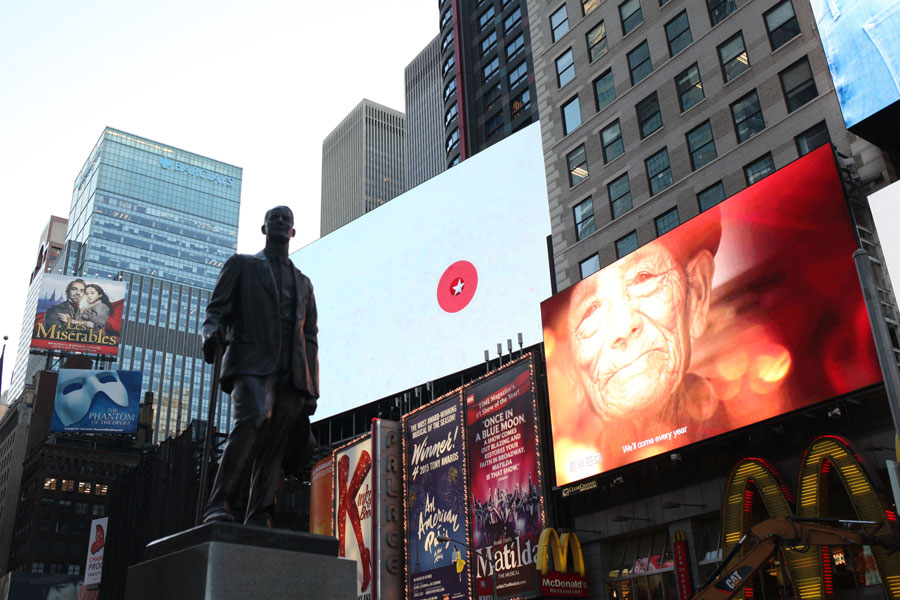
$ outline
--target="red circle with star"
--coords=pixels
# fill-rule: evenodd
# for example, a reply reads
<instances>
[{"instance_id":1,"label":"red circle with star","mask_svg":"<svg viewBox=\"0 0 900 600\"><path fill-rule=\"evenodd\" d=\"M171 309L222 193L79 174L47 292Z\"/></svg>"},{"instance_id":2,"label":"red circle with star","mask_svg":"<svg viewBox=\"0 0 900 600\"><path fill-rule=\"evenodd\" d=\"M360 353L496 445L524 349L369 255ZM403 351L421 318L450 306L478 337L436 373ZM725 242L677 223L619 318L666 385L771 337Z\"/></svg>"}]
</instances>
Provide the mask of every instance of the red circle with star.
<instances>
[{"instance_id":1,"label":"red circle with star","mask_svg":"<svg viewBox=\"0 0 900 600\"><path fill-rule=\"evenodd\" d=\"M460 311L468 305L474 296L478 282L477 270L472 263L462 260L451 264L444 272L439 281L437 289L437 301L441 308L448 313L454 313Z\"/></svg>"}]
</instances>

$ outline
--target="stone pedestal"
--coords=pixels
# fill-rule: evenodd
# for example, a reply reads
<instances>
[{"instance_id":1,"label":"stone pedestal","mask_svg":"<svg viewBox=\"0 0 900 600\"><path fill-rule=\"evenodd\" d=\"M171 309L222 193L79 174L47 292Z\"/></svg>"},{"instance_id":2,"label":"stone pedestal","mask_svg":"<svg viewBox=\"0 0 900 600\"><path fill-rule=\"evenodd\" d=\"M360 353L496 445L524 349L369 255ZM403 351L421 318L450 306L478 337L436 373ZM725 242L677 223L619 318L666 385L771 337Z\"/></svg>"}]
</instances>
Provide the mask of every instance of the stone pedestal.
<instances>
[{"instance_id":1,"label":"stone pedestal","mask_svg":"<svg viewBox=\"0 0 900 600\"><path fill-rule=\"evenodd\" d=\"M148 560L129 568L125 600L245 600L249 598L264 598L270 600L309 598L325 598L337 600L356 600L356 562L338 557L338 541L332 537L232 524L210 523L153 542L147 546Z\"/></svg>"}]
</instances>

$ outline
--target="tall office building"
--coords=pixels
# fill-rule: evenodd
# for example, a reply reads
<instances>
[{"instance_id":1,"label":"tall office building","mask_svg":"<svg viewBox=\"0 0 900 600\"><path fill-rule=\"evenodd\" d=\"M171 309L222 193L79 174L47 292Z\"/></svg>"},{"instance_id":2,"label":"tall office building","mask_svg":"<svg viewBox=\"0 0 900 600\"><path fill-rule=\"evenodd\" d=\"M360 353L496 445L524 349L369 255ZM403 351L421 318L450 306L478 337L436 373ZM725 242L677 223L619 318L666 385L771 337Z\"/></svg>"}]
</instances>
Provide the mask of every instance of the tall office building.
<instances>
[{"instance_id":1,"label":"tall office building","mask_svg":"<svg viewBox=\"0 0 900 600\"><path fill-rule=\"evenodd\" d=\"M829 140L845 155L853 157L863 180L876 181L887 172L879 150L846 131L808 2L787 0L628 0L608 3L595 0L529 0L536 78L549 197L556 282L562 290Z\"/></svg>"},{"instance_id":2,"label":"tall office building","mask_svg":"<svg viewBox=\"0 0 900 600\"><path fill-rule=\"evenodd\" d=\"M16 356L16 360L10 380L9 397L12 404L22 393L25 383L33 380L35 373L41 369L46 362L43 356L30 356L29 350L40 288L43 280L43 274L52 269L63 248L67 226L67 219L55 216L51 216L41 235L36 263L30 279L23 320Z\"/></svg>"},{"instance_id":3,"label":"tall office building","mask_svg":"<svg viewBox=\"0 0 900 600\"><path fill-rule=\"evenodd\" d=\"M75 182L66 241L72 245L67 272L93 277L116 277L120 270L210 289L214 287L221 265L236 249L242 169L228 164L106 127Z\"/></svg>"},{"instance_id":4,"label":"tall office building","mask_svg":"<svg viewBox=\"0 0 900 600\"><path fill-rule=\"evenodd\" d=\"M364 98L326 138L323 144L320 233L324 236L403 193L406 188L406 124L404 114L368 100Z\"/></svg>"},{"instance_id":5,"label":"tall office building","mask_svg":"<svg viewBox=\"0 0 900 600\"><path fill-rule=\"evenodd\" d=\"M154 392L156 414L166 420L155 422L155 440L176 434L187 426L190 418L206 418L205 404L209 402L211 371L203 362L196 324L203 321L206 302L223 263L236 249L242 173L241 168L106 127L75 180L65 242L51 272L95 278L124 279L129 285L124 305L122 338L116 368L143 371L143 392ZM19 393L28 380L25 367L35 312L33 308L25 314L20 352L13 378L13 391ZM227 429L227 408L220 413L219 426Z\"/></svg>"},{"instance_id":6,"label":"tall office building","mask_svg":"<svg viewBox=\"0 0 900 600\"><path fill-rule=\"evenodd\" d=\"M440 4L440 30L443 84L442 92L445 128L444 150L447 167L452 166L538 119L538 107L534 101L535 93L528 11L525 0L442 0Z\"/></svg>"},{"instance_id":7,"label":"tall office building","mask_svg":"<svg viewBox=\"0 0 900 600\"><path fill-rule=\"evenodd\" d=\"M405 92L407 139L406 159L407 163L407 189L411 189L445 170L446 162L443 149L444 131L443 112L441 98L442 81L441 68L440 36L436 36L405 68Z\"/></svg>"}]
</instances>

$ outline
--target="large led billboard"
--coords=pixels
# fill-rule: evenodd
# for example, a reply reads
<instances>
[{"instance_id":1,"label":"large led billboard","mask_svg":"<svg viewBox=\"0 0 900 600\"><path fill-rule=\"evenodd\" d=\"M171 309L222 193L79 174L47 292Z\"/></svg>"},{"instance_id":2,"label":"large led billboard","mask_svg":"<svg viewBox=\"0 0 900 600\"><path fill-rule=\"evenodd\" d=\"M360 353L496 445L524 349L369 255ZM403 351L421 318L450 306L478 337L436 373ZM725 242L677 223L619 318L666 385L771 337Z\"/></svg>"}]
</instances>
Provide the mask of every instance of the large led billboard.
<instances>
[{"instance_id":1,"label":"large led billboard","mask_svg":"<svg viewBox=\"0 0 900 600\"><path fill-rule=\"evenodd\" d=\"M137 429L142 381L142 371L63 369L59 369L56 394L51 421L51 432L114 433L135 433Z\"/></svg>"},{"instance_id":2,"label":"large led billboard","mask_svg":"<svg viewBox=\"0 0 900 600\"><path fill-rule=\"evenodd\" d=\"M879 234L879 240L888 272L891 277L892 287L896 295L900 290L900 236L891 233L900 221L900 182L896 182L869 196L869 203L876 228Z\"/></svg>"},{"instance_id":3,"label":"large led billboard","mask_svg":"<svg viewBox=\"0 0 900 600\"><path fill-rule=\"evenodd\" d=\"M897 35L900 30L900 0L811 0L813 11L846 126L850 128L877 112L900 100L900 46L897 42ZM786 12L783 7L775 13Z\"/></svg>"},{"instance_id":4,"label":"large led billboard","mask_svg":"<svg viewBox=\"0 0 900 600\"><path fill-rule=\"evenodd\" d=\"M857 244L830 147L825 145L542 303L552 432L557 485L563 485L880 382L881 377L852 255Z\"/></svg>"},{"instance_id":5,"label":"large led billboard","mask_svg":"<svg viewBox=\"0 0 900 600\"><path fill-rule=\"evenodd\" d=\"M314 287L318 313L321 392L316 418L327 417L469 367L483 361L483 351L522 333L525 346L541 342L540 302L551 294L546 236L551 233L539 126L535 123L291 255L298 268L310 277Z\"/></svg>"},{"instance_id":6,"label":"large led billboard","mask_svg":"<svg viewBox=\"0 0 900 600\"><path fill-rule=\"evenodd\" d=\"M44 273L38 299L36 315L31 344L32 348L117 356L122 324L122 313L126 287L125 282Z\"/></svg>"}]
</instances>

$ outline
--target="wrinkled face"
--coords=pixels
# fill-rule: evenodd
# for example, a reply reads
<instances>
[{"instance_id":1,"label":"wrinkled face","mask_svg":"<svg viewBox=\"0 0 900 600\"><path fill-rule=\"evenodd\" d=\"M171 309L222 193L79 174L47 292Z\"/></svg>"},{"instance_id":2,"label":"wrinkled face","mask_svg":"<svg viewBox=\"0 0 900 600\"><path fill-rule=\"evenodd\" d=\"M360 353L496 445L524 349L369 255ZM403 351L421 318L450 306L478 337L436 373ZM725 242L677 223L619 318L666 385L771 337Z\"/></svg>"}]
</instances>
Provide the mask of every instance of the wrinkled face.
<instances>
[{"instance_id":1,"label":"wrinkled face","mask_svg":"<svg viewBox=\"0 0 900 600\"><path fill-rule=\"evenodd\" d=\"M100 297L100 293L95 287L91 286L87 286L85 289L84 294L89 303L93 303Z\"/></svg>"},{"instance_id":2,"label":"wrinkled face","mask_svg":"<svg viewBox=\"0 0 900 600\"><path fill-rule=\"evenodd\" d=\"M68 298L70 302L76 303L80 302L85 293L85 288L84 284L77 282L73 282L70 286L68 290Z\"/></svg>"},{"instance_id":3,"label":"wrinkled face","mask_svg":"<svg viewBox=\"0 0 900 600\"><path fill-rule=\"evenodd\" d=\"M293 222L293 217L290 211L286 208L278 207L268 212L266 216L265 223L263 227L263 231L267 238L282 242L286 242L294 235Z\"/></svg>"},{"instance_id":4,"label":"wrinkled face","mask_svg":"<svg viewBox=\"0 0 900 600\"><path fill-rule=\"evenodd\" d=\"M608 420L626 415L637 409L644 411L659 411L677 390L690 362L690 327L687 279L683 269L664 245L653 242L628 255L591 278L574 293L569 314L569 328L572 333L572 350L576 365L576 375L593 410Z\"/></svg>"}]
</instances>

